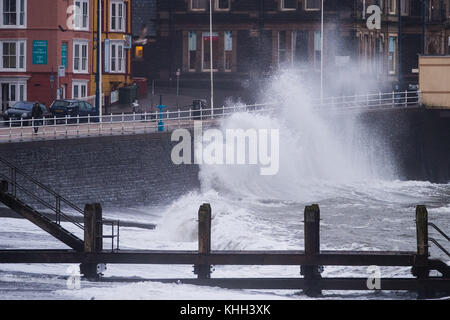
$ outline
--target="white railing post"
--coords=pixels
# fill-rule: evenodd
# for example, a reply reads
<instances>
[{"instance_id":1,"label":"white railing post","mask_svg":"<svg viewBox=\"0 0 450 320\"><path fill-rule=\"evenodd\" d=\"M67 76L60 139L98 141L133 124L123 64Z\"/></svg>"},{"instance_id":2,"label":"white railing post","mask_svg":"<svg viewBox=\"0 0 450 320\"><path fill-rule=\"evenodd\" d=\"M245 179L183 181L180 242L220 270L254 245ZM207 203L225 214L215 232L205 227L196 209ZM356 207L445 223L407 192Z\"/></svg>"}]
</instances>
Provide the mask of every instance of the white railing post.
<instances>
[{"instance_id":1,"label":"white railing post","mask_svg":"<svg viewBox=\"0 0 450 320\"><path fill-rule=\"evenodd\" d=\"M113 115L111 112L110 117L110 135L113 135Z\"/></svg>"},{"instance_id":2,"label":"white railing post","mask_svg":"<svg viewBox=\"0 0 450 320\"><path fill-rule=\"evenodd\" d=\"M392 107L395 107L395 91L393 91L392 94Z\"/></svg>"},{"instance_id":3,"label":"white railing post","mask_svg":"<svg viewBox=\"0 0 450 320\"><path fill-rule=\"evenodd\" d=\"M123 135L124 133L124 113L122 113L121 121L122 133Z\"/></svg>"},{"instance_id":4,"label":"white railing post","mask_svg":"<svg viewBox=\"0 0 450 320\"><path fill-rule=\"evenodd\" d=\"M88 136L90 136L90 114L88 114Z\"/></svg>"},{"instance_id":5,"label":"white railing post","mask_svg":"<svg viewBox=\"0 0 450 320\"><path fill-rule=\"evenodd\" d=\"M34 139L34 130L35 124L34 117L32 117L31 120L31 125L32 131L31 136L32 134L32 139Z\"/></svg>"},{"instance_id":6,"label":"white railing post","mask_svg":"<svg viewBox=\"0 0 450 320\"><path fill-rule=\"evenodd\" d=\"M136 119L136 115L134 111L133 114L133 134L137 133L135 132L136 128L135 129Z\"/></svg>"},{"instance_id":7,"label":"white railing post","mask_svg":"<svg viewBox=\"0 0 450 320\"><path fill-rule=\"evenodd\" d=\"M68 138L68 117L66 113L65 118L65 137ZM54 123L56 126L56 119Z\"/></svg>"},{"instance_id":8,"label":"white railing post","mask_svg":"<svg viewBox=\"0 0 450 320\"><path fill-rule=\"evenodd\" d=\"M20 122L21 120L21 128L20 141L24 140L23 139L23 119L22 116Z\"/></svg>"},{"instance_id":9,"label":"white railing post","mask_svg":"<svg viewBox=\"0 0 450 320\"><path fill-rule=\"evenodd\" d=\"M79 137L79 113L77 116L76 124L77 122L77 137Z\"/></svg>"},{"instance_id":10,"label":"white railing post","mask_svg":"<svg viewBox=\"0 0 450 320\"><path fill-rule=\"evenodd\" d=\"M146 133L147 125L147 113L145 110L144 115L144 133Z\"/></svg>"},{"instance_id":11,"label":"white railing post","mask_svg":"<svg viewBox=\"0 0 450 320\"><path fill-rule=\"evenodd\" d=\"M167 130L165 131L169 131L169 110L167 110L166 113L167 114L166 119L167 117L166 122L166 126Z\"/></svg>"},{"instance_id":12,"label":"white railing post","mask_svg":"<svg viewBox=\"0 0 450 320\"><path fill-rule=\"evenodd\" d=\"M215 118L214 117L214 109L211 105L211 119Z\"/></svg>"},{"instance_id":13,"label":"white railing post","mask_svg":"<svg viewBox=\"0 0 450 320\"><path fill-rule=\"evenodd\" d=\"M223 104L222 109L222 118L226 117L225 116L225 107Z\"/></svg>"},{"instance_id":14,"label":"white railing post","mask_svg":"<svg viewBox=\"0 0 450 320\"><path fill-rule=\"evenodd\" d=\"M12 121L10 117L9 122L9 142L13 141L11 140L12 136ZM33 135L32 136L33 138Z\"/></svg>"},{"instance_id":15,"label":"white railing post","mask_svg":"<svg viewBox=\"0 0 450 320\"><path fill-rule=\"evenodd\" d=\"M381 101L382 99L382 95L380 91L379 92L379 105L383 104L382 103Z\"/></svg>"},{"instance_id":16,"label":"white railing post","mask_svg":"<svg viewBox=\"0 0 450 320\"><path fill-rule=\"evenodd\" d=\"M54 116L54 121L53 125L54 129L54 136L56 140L57 134L56 130L57 132L56 120L56 116ZM44 121L44 126L45 124L45 119Z\"/></svg>"},{"instance_id":17,"label":"white railing post","mask_svg":"<svg viewBox=\"0 0 450 320\"><path fill-rule=\"evenodd\" d=\"M409 91L405 90L405 109L408 105L408 92Z\"/></svg>"},{"instance_id":18,"label":"white railing post","mask_svg":"<svg viewBox=\"0 0 450 320\"><path fill-rule=\"evenodd\" d=\"M98 119L99 123L98 124L98 128L99 136L103 135L102 134L102 127L103 117L103 113L101 117L99 114Z\"/></svg>"},{"instance_id":19,"label":"white railing post","mask_svg":"<svg viewBox=\"0 0 450 320\"><path fill-rule=\"evenodd\" d=\"M192 108L190 108L189 111L189 120L192 120Z\"/></svg>"}]
</instances>

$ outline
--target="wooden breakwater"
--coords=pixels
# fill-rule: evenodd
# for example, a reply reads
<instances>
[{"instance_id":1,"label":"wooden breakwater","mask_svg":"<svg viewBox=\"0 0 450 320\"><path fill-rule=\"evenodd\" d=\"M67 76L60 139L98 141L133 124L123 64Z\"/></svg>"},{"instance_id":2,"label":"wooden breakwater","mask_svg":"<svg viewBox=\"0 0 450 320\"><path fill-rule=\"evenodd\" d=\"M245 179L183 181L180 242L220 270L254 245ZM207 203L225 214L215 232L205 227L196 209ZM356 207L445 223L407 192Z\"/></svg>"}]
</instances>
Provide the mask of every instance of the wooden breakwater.
<instances>
[{"instance_id":1,"label":"wooden breakwater","mask_svg":"<svg viewBox=\"0 0 450 320\"><path fill-rule=\"evenodd\" d=\"M320 209L318 205L306 206L304 213L304 239L305 247L303 251L211 251L211 205L203 204L198 211L198 251L124 250L115 249L105 250L101 243L104 239L100 205L92 205L86 206L85 226L84 251L68 250L0 250L0 263L81 263L81 273L88 279L101 281L156 281L166 283L181 283L239 289L298 289L310 296L320 296L323 290L405 290L418 292L420 297L430 297L439 293L450 294L450 267L443 261L430 258L428 249L430 240L428 233L429 226L434 224L428 222L428 214L425 206L416 206L417 251L321 251L320 246ZM193 265L196 278L180 279L113 279L101 278L101 264L160 264ZM213 265L282 265L289 266L296 265L300 267L299 277L287 278L212 278L212 269ZM411 267L412 277L406 278L384 278L374 279L380 285L373 287L368 284L372 279L362 277L328 278L322 277L323 266L397 266ZM438 271L441 276L429 276L432 270ZM438 243L435 238L432 243ZM439 229L444 237L447 236Z\"/></svg>"}]
</instances>

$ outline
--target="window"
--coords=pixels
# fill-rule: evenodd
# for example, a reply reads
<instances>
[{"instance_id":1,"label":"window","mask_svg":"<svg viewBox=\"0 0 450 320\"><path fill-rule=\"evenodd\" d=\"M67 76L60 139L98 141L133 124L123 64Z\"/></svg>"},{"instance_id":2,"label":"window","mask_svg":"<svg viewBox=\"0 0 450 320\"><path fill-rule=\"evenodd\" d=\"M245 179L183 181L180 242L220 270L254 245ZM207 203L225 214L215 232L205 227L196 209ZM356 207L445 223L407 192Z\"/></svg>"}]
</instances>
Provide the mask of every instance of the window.
<instances>
[{"instance_id":1,"label":"window","mask_svg":"<svg viewBox=\"0 0 450 320\"><path fill-rule=\"evenodd\" d=\"M215 9L218 10L229 10L230 8L230 0L215 0Z\"/></svg>"},{"instance_id":2,"label":"window","mask_svg":"<svg viewBox=\"0 0 450 320\"><path fill-rule=\"evenodd\" d=\"M143 46L139 45L135 47L135 58L138 59L143 59Z\"/></svg>"},{"instance_id":3,"label":"window","mask_svg":"<svg viewBox=\"0 0 450 320\"><path fill-rule=\"evenodd\" d=\"M388 0L388 12L391 14L395 14L396 12L396 5L398 0Z\"/></svg>"},{"instance_id":4,"label":"window","mask_svg":"<svg viewBox=\"0 0 450 320\"><path fill-rule=\"evenodd\" d=\"M321 57L322 53L321 48L321 32L319 31L315 31L314 34L314 65L316 70L320 69L321 67Z\"/></svg>"},{"instance_id":5,"label":"window","mask_svg":"<svg viewBox=\"0 0 450 320\"><path fill-rule=\"evenodd\" d=\"M401 10L402 16L409 16L410 14L410 1L408 0L401 0Z\"/></svg>"},{"instance_id":6,"label":"window","mask_svg":"<svg viewBox=\"0 0 450 320\"><path fill-rule=\"evenodd\" d=\"M124 50L124 46L123 42L111 42L110 55L110 72L113 73L124 73L125 69Z\"/></svg>"},{"instance_id":7,"label":"window","mask_svg":"<svg viewBox=\"0 0 450 320\"><path fill-rule=\"evenodd\" d=\"M397 53L397 38L393 36L390 36L389 38L389 42L388 61L388 68L389 74L394 74L396 73Z\"/></svg>"},{"instance_id":8,"label":"window","mask_svg":"<svg viewBox=\"0 0 450 320\"><path fill-rule=\"evenodd\" d=\"M206 10L207 6L207 0L190 0L191 4L191 10L195 10L202 11Z\"/></svg>"},{"instance_id":9,"label":"window","mask_svg":"<svg viewBox=\"0 0 450 320\"><path fill-rule=\"evenodd\" d=\"M123 1L119 1L115 0L116 1L111 1L111 10L110 29L111 31L120 32L124 32L125 30L125 20L124 15L125 9L125 5Z\"/></svg>"},{"instance_id":10,"label":"window","mask_svg":"<svg viewBox=\"0 0 450 320\"><path fill-rule=\"evenodd\" d=\"M284 10L293 10L297 9L297 1L299 0L281 0L281 9Z\"/></svg>"},{"instance_id":11,"label":"window","mask_svg":"<svg viewBox=\"0 0 450 320\"><path fill-rule=\"evenodd\" d=\"M383 66L384 48L384 44L383 40L384 40L382 36L379 36L376 41L377 66L377 72L380 76L383 72Z\"/></svg>"},{"instance_id":12,"label":"window","mask_svg":"<svg viewBox=\"0 0 450 320\"><path fill-rule=\"evenodd\" d=\"M212 38L213 56L212 54L213 61L212 59L213 70L218 70L219 52L219 37L218 33L214 32L213 32L211 38L210 33L203 33L203 37L202 35L203 41L203 57L202 62L203 60L202 69L204 71L210 71L211 63L211 59L210 42Z\"/></svg>"},{"instance_id":13,"label":"window","mask_svg":"<svg viewBox=\"0 0 450 320\"><path fill-rule=\"evenodd\" d=\"M0 70L5 71L16 71L21 72L26 71L26 41L0 41L0 54L2 58Z\"/></svg>"},{"instance_id":14,"label":"window","mask_svg":"<svg viewBox=\"0 0 450 320\"><path fill-rule=\"evenodd\" d=\"M294 31L292 37L293 45L292 43L293 53L293 60L295 64L300 64L298 65L304 64L308 62L308 41L308 31L297 30L299 31Z\"/></svg>"},{"instance_id":15,"label":"window","mask_svg":"<svg viewBox=\"0 0 450 320\"><path fill-rule=\"evenodd\" d=\"M196 67L197 53L197 36L196 32L189 32L189 38L188 53L189 57L188 58L188 62L189 66L188 67L190 71L195 71Z\"/></svg>"},{"instance_id":16,"label":"window","mask_svg":"<svg viewBox=\"0 0 450 320\"><path fill-rule=\"evenodd\" d=\"M286 62L287 58L286 45L286 31L279 31L278 34L278 64L282 64L282 63Z\"/></svg>"},{"instance_id":17,"label":"window","mask_svg":"<svg viewBox=\"0 0 450 320\"><path fill-rule=\"evenodd\" d=\"M448 37L448 53L450 56L450 37Z\"/></svg>"},{"instance_id":18,"label":"window","mask_svg":"<svg viewBox=\"0 0 450 320\"><path fill-rule=\"evenodd\" d=\"M5 28L18 27L26 27L26 0L1 0L0 6L1 12L1 21L0 26Z\"/></svg>"},{"instance_id":19,"label":"window","mask_svg":"<svg viewBox=\"0 0 450 320\"><path fill-rule=\"evenodd\" d=\"M75 6L75 10L74 21L75 30L89 30L89 1L87 0L77 0L75 1L74 2Z\"/></svg>"},{"instance_id":20,"label":"window","mask_svg":"<svg viewBox=\"0 0 450 320\"><path fill-rule=\"evenodd\" d=\"M88 42L86 41L74 41L73 60L73 69L74 73L88 73Z\"/></svg>"},{"instance_id":21,"label":"window","mask_svg":"<svg viewBox=\"0 0 450 320\"><path fill-rule=\"evenodd\" d=\"M321 8L321 0L305 0L305 10L320 10Z\"/></svg>"},{"instance_id":22,"label":"window","mask_svg":"<svg viewBox=\"0 0 450 320\"><path fill-rule=\"evenodd\" d=\"M87 88L88 82L86 81L74 81L72 87L72 98L75 99L84 98L88 96L87 93Z\"/></svg>"},{"instance_id":23,"label":"window","mask_svg":"<svg viewBox=\"0 0 450 320\"><path fill-rule=\"evenodd\" d=\"M232 32L230 31L226 31L225 33L224 44L225 58L224 63L224 67L225 71L231 71L232 69L232 59L233 47L233 43Z\"/></svg>"}]
</instances>

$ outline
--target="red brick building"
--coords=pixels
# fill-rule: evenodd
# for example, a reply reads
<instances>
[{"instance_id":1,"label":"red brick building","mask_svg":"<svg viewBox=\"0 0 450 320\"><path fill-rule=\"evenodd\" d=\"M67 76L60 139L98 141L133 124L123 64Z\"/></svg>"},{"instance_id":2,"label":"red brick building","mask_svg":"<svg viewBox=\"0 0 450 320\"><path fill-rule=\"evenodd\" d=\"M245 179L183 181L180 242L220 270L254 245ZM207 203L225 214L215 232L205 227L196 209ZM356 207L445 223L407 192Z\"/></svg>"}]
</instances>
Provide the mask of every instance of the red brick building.
<instances>
[{"instance_id":1,"label":"red brick building","mask_svg":"<svg viewBox=\"0 0 450 320\"><path fill-rule=\"evenodd\" d=\"M95 49L97 0L0 0L0 97L2 104L0 112L18 101L39 101L49 106L57 97L58 91L61 98L84 98L95 94L96 51ZM126 37L131 34L131 0L102 0L103 6L103 65L103 92L108 96L113 89L130 83L130 55L126 45ZM65 75L59 79L58 74L58 66L65 66Z\"/></svg>"},{"instance_id":2,"label":"red brick building","mask_svg":"<svg viewBox=\"0 0 450 320\"><path fill-rule=\"evenodd\" d=\"M93 40L91 30L93 18L90 0L5 0L0 2L0 55L2 59L0 65L0 95L3 110L17 101L40 101L48 105L56 98L58 77L57 72L59 65L64 65L66 69L65 77L59 79L63 97L72 97L76 92L79 97L90 95L89 86L92 58L91 53ZM76 2L80 9L80 15L75 14L75 10L70 6ZM72 22L74 26L72 31L69 27Z\"/></svg>"}]
</instances>

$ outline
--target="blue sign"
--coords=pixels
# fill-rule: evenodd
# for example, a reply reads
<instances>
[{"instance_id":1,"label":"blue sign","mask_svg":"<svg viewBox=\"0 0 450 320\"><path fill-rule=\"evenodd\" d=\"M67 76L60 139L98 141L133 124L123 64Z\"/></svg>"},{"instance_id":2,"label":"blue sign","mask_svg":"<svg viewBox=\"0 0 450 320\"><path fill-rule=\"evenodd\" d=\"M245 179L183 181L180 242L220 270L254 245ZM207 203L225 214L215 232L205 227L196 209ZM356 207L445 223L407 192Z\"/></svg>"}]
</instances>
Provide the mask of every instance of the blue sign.
<instances>
[{"instance_id":1,"label":"blue sign","mask_svg":"<svg viewBox=\"0 0 450 320\"><path fill-rule=\"evenodd\" d=\"M34 40L33 43L32 59L32 63L35 64L46 65L47 63L47 57L48 47L47 40Z\"/></svg>"},{"instance_id":2,"label":"blue sign","mask_svg":"<svg viewBox=\"0 0 450 320\"><path fill-rule=\"evenodd\" d=\"M65 44L62 44L61 53L62 56L61 61L61 65L63 65L67 70L67 44L63 43Z\"/></svg>"},{"instance_id":3,"label":"blue sign","mask_svg":"<svg viewBox=\"0 0 450 320\"><path fill-rule=\"evenodd\" d=\"M106 73L110 72L110 65L109 67L110 61L110 41L109 39L105 39L104 44L104 58L105 56L104 62L105 64L104 68L104 72L106 72Z\"/></svg>"}]
</instances>

